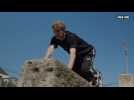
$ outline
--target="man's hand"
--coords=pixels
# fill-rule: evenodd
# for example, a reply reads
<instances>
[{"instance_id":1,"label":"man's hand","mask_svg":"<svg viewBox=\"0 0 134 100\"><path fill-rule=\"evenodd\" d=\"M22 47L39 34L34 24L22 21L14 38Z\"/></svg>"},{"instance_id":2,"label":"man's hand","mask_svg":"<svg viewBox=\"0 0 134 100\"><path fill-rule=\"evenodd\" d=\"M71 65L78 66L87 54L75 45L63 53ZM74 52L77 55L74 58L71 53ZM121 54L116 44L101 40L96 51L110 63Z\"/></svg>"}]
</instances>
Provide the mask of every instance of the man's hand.
<instances>
[{"instance_id":1,"label":"man's hand","mask_svg":"<svg viewBox=\"0 0 134 100\"><path fill-rule=\"evenodd\" d=\"M69 59L68 68L72 70L75 60L76 56L76 48L70 48L70 58Z\"/></svg>"},{"instance_id":2,"label":"man's hand","mask_svg":"<svg viewBox=\"0 0 134 100\"><path fill-rule=\"evenodd\" d=\"M48 48L47 52L44 58L43 57L43 61L44 61L50 58L51 57L54 50L54 46L52 45L51 44Z\"/></svg>"}]
</instances>

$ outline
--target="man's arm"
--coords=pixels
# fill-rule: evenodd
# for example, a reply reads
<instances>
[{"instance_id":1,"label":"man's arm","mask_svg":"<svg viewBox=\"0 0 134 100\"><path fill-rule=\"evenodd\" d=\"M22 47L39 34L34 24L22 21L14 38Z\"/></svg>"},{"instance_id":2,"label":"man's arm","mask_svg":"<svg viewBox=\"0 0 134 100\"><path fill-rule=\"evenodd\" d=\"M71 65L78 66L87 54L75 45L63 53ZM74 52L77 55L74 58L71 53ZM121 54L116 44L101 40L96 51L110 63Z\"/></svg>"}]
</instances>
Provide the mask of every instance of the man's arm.
<instances>
[{"instance_id":1,"label":"man's arm","mask_svg":"<svg viewBox=\"0 0 134 100\"><path fill-rule=\"evenodd\" d=\"M42 59L45 60L51 57L54 50L54 45L50 45L47 50L47 52L44 58Z\"/></svg>"},{"instance_id":2,"label":"man's arm","mask_svg":"<svg viewBox=\"0 0 134 100\"><path fill-rule=\"evenodd\" d=\"M74 48L70 48L70 53L69 57L70 55L69 59L68 68L72 70L75 60L76 56L76 49Z\"/></svg>"}]
</instances>

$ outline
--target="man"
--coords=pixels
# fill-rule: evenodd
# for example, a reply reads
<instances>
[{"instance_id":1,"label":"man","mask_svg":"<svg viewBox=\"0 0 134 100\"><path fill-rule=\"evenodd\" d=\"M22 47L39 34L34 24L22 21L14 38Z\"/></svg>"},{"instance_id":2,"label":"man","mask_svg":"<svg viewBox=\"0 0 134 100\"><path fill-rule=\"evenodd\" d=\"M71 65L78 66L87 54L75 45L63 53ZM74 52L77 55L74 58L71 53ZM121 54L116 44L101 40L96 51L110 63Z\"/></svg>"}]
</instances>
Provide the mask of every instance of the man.
<instances>
[{"instance_id":1,"label":"man","mask_svg":"<svg viewBox=\"0 0 134 100\"><path fill-rule=\"evenodd\" d=\"M59 46L63 48L69 55L70 56L68 64L68 68L71 70L72 70L90 82L92 81L94 86L96 84L97 76L97 72L94 70L93 65L93 60L95 56L95 48L91 45L86 42L79 37L73 33L69 31L66 30L66 26L65 26L64 22L60 21L56 21L52 26L52 28L54 35L51 40L50 44L48 48L48 50L45 57L44 56L44 60L49 58L52 54L55 48L57 48Z\"/></svg>"}]
</instances>

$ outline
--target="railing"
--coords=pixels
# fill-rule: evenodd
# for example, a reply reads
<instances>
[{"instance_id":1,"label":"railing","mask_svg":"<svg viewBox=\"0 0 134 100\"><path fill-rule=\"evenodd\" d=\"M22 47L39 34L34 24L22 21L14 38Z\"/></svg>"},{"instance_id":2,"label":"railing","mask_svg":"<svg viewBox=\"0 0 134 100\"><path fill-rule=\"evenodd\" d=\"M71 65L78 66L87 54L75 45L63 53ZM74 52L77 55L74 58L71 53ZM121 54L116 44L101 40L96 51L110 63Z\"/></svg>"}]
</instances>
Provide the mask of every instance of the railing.
<instances>
[{"instance_id":1,"label":"railing","mask_svg":"<svg viewBox=\"0 0 134 100\"><path fill-rule=\"evenodd\" d=\"M16 87L17 79L15 78L10 78L12 77L8 78L1 78L0 76L0 87Z\"/></svg>"}]
</instances>

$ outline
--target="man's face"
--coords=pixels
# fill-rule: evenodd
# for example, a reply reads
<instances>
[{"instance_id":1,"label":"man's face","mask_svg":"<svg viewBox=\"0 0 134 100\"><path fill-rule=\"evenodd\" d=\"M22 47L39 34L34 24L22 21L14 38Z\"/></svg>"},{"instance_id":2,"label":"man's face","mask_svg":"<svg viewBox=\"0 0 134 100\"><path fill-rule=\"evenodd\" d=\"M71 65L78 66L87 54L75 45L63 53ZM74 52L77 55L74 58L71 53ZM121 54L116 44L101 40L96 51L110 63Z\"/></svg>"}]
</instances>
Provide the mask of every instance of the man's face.
<instances>
[{"instance_id":1,"label":"man's face","mask_svg":"<svg viewBox=\"0 0 134 100\"><path fill-rule=\"evenodd\" d=\"M64 34L59 26L58 25L54 27L53 30L54 34L57 39L62 39L64 36Z\"/></svg>"}]
</instances>

